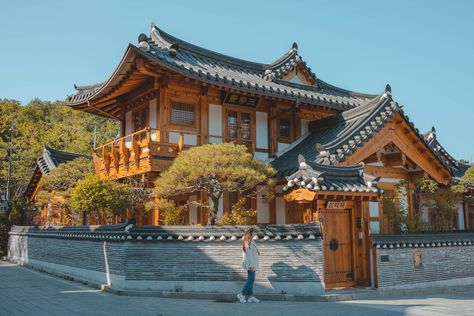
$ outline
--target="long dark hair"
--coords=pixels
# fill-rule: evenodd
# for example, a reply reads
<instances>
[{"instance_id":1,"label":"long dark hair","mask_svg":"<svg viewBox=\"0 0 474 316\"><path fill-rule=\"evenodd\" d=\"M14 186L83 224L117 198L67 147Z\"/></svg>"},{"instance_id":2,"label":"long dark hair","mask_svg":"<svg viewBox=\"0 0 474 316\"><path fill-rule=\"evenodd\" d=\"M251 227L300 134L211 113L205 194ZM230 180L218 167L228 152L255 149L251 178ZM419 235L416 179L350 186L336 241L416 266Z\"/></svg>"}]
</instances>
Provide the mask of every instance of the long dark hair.
<instances>
[{"instance_id":1,"label":"long dark hair","mask_svg":"<svg viewBox=\"0 0 474 316\"><path fill-rule=\"evenodd\" d=\"M254 228L252 227L250 227L245 230L242 242L242 248L245 253L246 251L246 247L245 247L248 242L249 247L252 240L252 239L254 232Z\"/></svg>"}]
</instances>

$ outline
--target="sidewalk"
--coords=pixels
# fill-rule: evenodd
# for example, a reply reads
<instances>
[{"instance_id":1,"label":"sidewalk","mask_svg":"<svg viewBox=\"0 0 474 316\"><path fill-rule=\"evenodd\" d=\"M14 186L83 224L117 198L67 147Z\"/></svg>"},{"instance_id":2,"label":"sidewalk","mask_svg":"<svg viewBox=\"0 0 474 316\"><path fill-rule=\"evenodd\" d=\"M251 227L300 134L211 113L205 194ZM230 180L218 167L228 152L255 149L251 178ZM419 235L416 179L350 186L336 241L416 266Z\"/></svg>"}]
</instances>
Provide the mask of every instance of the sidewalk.
<instances>
[{"instance_id":1,"label":"sidewalk","mask_svg":"<svg viewBox=\"0 0 474 316\"><path fill-rule=\"evenodd\" d=\"M474 285L466 286L453 286L407 289L381 290L368 287L358 287L342 289L334 289L326 290L326 294L311 296L300 296L285 294L260 294L259 296L262 300L269 301L284 301L307 302L332 302L353 300L374 299L380 299L394 297L409 297L415 295L428 295L458 293L474 291ZM221 302L231 302L235 301L235 293L212 293L163 291L149 290L145 291L137 290L117 290L112 287L110 288L104 285L92 283L84 283L83 281L61 275L51 274L48 272L40 271L41 273L51 275L55 277L69 280L110 293L123 296L146 297L155 297L179 299L212 299ZM35 268L27 267L20 268L37 271Z\"/></svg>"},{"instance_id":2,"label":"sidewalk","mask_svg":"<svg viewBox=\"0 0 474 316\"><path fill-rule=\"evenodd\" d=\"M339 302L327 302L263 301L257 304L243 304L237 303L237 299L229 296L229 300L221 300L210 295L205 299L178 299L172 298L116 295L29 269L0 261L0 315L151 315L233 315L262 314L266 316L273 315L329 315L333 316L362 315L366 316L381 315L471 315L474 308L474 292L457 293L430 295L413 295L408 298L398 298L393 296L382 299L363 300ZM346 291L345 295L352 294Z\"/></svg>"}]
</instances>

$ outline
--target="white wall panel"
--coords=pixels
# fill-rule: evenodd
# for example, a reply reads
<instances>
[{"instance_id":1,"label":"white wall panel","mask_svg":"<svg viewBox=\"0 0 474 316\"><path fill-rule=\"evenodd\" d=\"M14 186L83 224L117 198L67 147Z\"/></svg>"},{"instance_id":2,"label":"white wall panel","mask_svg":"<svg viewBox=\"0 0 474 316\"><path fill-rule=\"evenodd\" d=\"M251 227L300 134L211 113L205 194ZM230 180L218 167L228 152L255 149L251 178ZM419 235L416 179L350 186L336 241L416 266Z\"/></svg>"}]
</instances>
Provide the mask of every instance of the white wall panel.
<instances>
[{"instance_id":1,"label":"white wall panel","mask_svg":"<svg viewBox=\"0 0 474 316\"><path fill-rule=\"evenodd\" d=\"M192 224L197 224L198 222L197 212L197 208L195 205L191 205L189 208L189 223ZM196 201L196 199L197 199L195 195L191 196L190 195L189 201Z\"/></svg>"},{"instance_id":2,"label":"white wall panel","mask_svg":"<svg viewBox=\"0 0 474 316\"><path fill-rule=\"evenodd\" d=\"M157 99L154 99L150 101L149 106L149 114L150 112L149 119L149 127L153 129L157 127ZM156 130L152 130L151 136L152 140L157 140L157 137Z\"/></svg>"},{"instance_id":3,"label":"white wall panel","mask_svg":"<svg viewBox=\"0 0 474 316\"><path fill-rule=\"evenodd\" d=\"M256 112L256 146L257 148L261 148L268 149L268 120L267 118L268 116L266 112Z\"/></svg>"},{"instance_id":4,"label":"white wall panel","mask_svg":"<svg viewBox=\"0 0 474 316\"><path fill-rule=\"evenodd\" d=\"M285 199L284 201L283 197L278 197L275 199L276 209L276 224L285 224Z\"/></svg>"},{"instance_id":5,"label":"white wall panel","mask_svg":"<svg viewBox=\"0 0 474 316\"><path fill-rule=\"evenodd\" d=\"M307 133L308 131L309 121L307 120L302 119L301 122L301 135L303 135Z\"/></svg>"},{"instance_id":6,"label":"white wall panel","mask_svg":"<svg viewBox=\"0 0 474 316\"><path fill-rule=\"evenodd\" d=\"M209 135L214 136L222 136L223 132L222 125L222 107L221 105L209 104Z\"/></svg>"},{"instance_id":7,"label":"white wall panel","mask_svg":"<svg viewBox=\"0 0 474 316\"><path fill-rule=\"evenodd\" d=\"M265 224L269 223L269 204L268 200L265 196L266 193L267 195L267 190L265 190L262 186L258 186L257 188L258 192L257 199L257 223Z\"/></svg>"}]
</instances>

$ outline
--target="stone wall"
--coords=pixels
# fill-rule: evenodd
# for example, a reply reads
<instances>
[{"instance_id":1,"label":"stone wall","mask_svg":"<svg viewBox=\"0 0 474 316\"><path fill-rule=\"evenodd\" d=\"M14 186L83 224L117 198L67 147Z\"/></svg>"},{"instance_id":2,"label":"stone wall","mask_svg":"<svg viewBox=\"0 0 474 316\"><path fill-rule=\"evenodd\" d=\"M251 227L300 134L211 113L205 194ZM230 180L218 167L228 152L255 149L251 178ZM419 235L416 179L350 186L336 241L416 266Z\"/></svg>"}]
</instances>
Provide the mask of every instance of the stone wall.
<instances>
[{"instance_id":1,"label":"stone wall","mask_svg":"<svg viewBox=\"0 0 474 316\"><path fill-rule=\"evenodd\" d=\"M241 266L242 258L241 239L244 227L143 227L137 226L127 231L125 225L114 226L63 228L14 227L10 233L8 259L12 261L38 268L54 273L97 284L105 284L114 289L124 290L187 291L237 293L245 281L246 273ZM256 289L259 293L278 294L283 293L299 295L317 295L323 292L322 276L323 272L323 261L319 225L267 225L257 227L257 243L261 253L259 270L257 274Z\"/></svg>"},{"instance_id":2,"label":"stone wall","mask_svg":"<svg viewBox=\"0 0 474 316\"><path fill-rule=\"evenodd\" d=\"M404 235L387 235L373 236L377 268L376 273L379 289L405 289L419 287L450 286L474 285L474 233L465 232L461 233Z\"/></svg>"}]
</instances>

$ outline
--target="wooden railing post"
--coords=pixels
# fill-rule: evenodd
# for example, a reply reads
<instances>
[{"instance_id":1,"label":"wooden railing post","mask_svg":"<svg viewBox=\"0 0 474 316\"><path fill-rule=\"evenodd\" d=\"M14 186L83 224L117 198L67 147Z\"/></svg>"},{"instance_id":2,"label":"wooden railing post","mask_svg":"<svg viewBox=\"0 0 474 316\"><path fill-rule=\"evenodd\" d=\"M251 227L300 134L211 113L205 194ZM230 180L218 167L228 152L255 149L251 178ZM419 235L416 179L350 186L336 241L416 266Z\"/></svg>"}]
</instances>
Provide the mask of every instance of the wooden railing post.
<instances>
[{"instance_id":1,"label":"wooden railing post","mask_svg":"<svg viewBox=\"0 0 474 316\"><path fill-rule=\"evenodd\" d=\"M134 155L134 161L137 168L138 170L140 167L140 156L141 152L139 143L137 141L137 136L139 135L134 135L132 138L132 148Z\"/></svg>"},{"instance_id":2,"label":"wooden railing post","mask_svg":"<svg viewBox=\"0 0 474 316\"><path fill-rule=\"evenodd\" d=\"M125 138L122 138L120 141L120 152L123 158L123 162L126 169L128 169L129 165L130 152L129 150L126 146Z\"/></svg>"},{"instance_id":3,"label":"wooden railing post","mask_svg":"<svg viewBox=\"0 0 474 316\"><path fill-rule=\"evenodd\" d=\"M112 143L111 150L111 154L116 174L118 174L119 170L120 160L120 154L117 150L116 145L115 143Z\"/></svg>"},{"instance_id":4,"label":"wooden railing post","mask_svg":"<svg viewBox=\"0 0 474 316\"><path fill-rule=\"evenodd\" d=\"M105 145L102 149L102 157L104 165L106 171L108 175L110 171L110 157L108 152L107 151L106 147Z\"/></svg>"}]
</instances>

